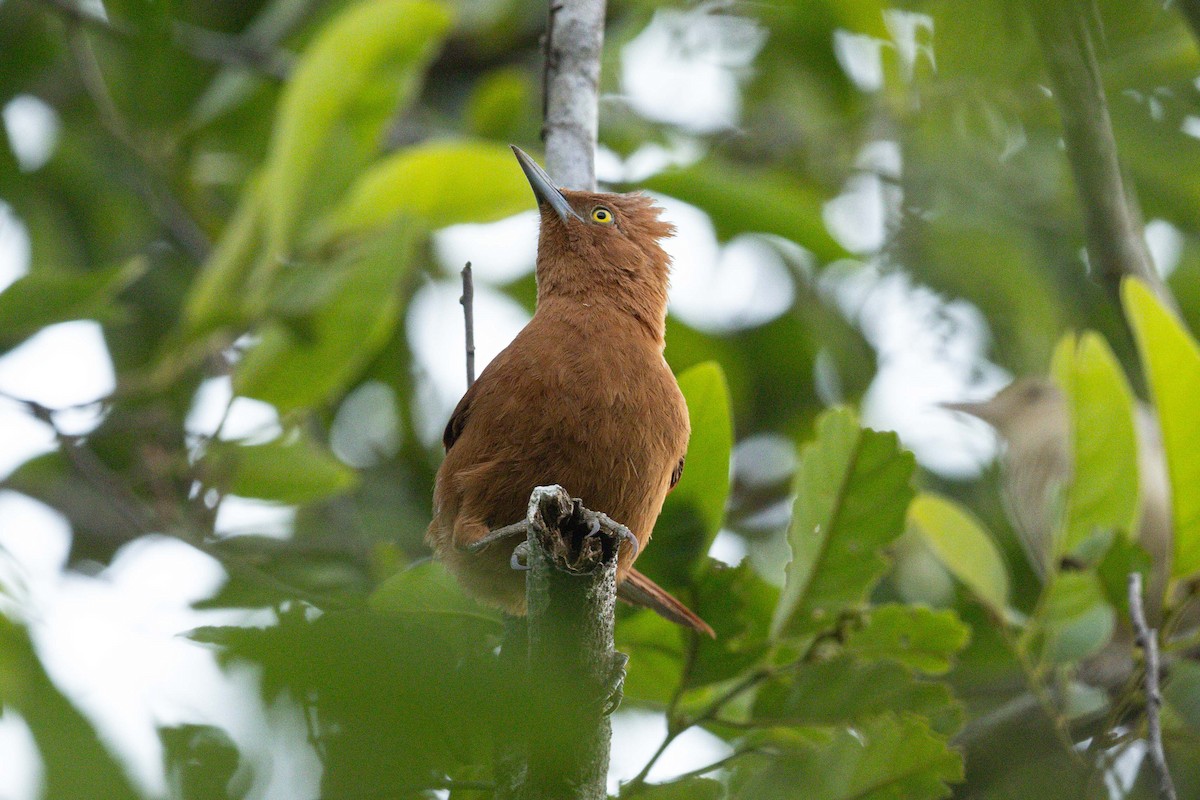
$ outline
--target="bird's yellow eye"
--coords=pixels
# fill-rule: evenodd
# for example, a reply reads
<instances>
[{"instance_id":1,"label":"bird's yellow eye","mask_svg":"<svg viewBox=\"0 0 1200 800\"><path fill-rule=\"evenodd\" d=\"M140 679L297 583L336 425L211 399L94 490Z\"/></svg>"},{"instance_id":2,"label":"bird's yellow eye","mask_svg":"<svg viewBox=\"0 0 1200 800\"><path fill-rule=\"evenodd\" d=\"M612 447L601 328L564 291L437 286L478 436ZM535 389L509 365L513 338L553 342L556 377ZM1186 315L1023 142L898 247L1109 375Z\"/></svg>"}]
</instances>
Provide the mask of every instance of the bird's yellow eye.
<instances>
[{"instance_id":1,"label":"bird's yellow eye","mask_svg":"<svg viewBox=\"0 0 1200 800\"><path fill-rule=\"evenodd\" d=\"M592 210L591 217L594 222L601 224L611 224L614 220L612 212L604 206L598 206Z\"/></svg>"}]
</instances>

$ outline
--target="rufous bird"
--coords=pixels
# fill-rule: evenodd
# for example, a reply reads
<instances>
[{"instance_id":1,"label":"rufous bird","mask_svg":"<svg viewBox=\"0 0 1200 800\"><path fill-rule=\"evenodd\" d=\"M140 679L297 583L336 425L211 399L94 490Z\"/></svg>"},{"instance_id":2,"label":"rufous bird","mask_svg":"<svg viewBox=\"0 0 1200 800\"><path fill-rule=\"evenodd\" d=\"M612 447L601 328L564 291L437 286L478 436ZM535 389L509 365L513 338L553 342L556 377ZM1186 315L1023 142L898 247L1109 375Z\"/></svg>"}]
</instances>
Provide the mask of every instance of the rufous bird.
<instances>
[{"instance_id":1,"label":"rufous bird","mask_svg":"<svg viewBox=\"0 0 1200 800\"><path fill-rule=\"evenodd\" d=\"M675 229L660 218L661 209L644 195L561 190L523 150L512 147L539 204L540 228L536 265L537 301L535 314L510 345L496 356L458 403L444 431L445 458L436 477L433 518L425 539L468 593L480 601L517 616L526 611L525 576L509 563L522 536L489 536L524 520L533 488L557 483L586 506L626 526L637 540L622 545L617 564L618 597L711 636L709 625L632 566L638 552L646 546L666 496L682 475L690 428L686 402L663 356L670 258L659 243Z\"/></svg>"}]
</instances>

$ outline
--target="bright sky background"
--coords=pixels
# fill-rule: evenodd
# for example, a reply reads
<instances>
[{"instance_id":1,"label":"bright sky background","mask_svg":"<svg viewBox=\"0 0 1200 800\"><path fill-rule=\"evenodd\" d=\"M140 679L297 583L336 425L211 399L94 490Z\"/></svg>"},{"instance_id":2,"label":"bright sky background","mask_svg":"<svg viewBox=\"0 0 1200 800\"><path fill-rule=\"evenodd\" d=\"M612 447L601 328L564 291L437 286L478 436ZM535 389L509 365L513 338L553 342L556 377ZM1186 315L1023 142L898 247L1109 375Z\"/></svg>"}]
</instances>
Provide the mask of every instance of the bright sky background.
<instances>
[{"instance_id":1,"label":"bright sky background","mask_svg":"<svg viewBox=\"0 0 1200 800\"><path fill-rule=\"evenodd\" d=\"M232 735L254 772L253 798L315 798L320 767L307 746L299 713L284 702L262 709L252 668L220 671L210 651L179 636L197 625L250 621L244 613L192 611L189 604L212 594L224 577L219 564L174 539L146 537L123 549L111 566L95 577L63 572L70 531L55 511L13 492L0 492L0 584L17 586L16 604L52 676L127 760L136 782L157 795L165 791L156 725L208 722ZM974 306L936 296L901 273L880 271L876 256L902 197L892 182L902 168L898 146L882 140L863 149L857 172L826 208L826 225L859 260L827 268L819 284L862 329L879 355L879 373L862 403L865 424L896 430L925 466L948 476L969 478L994 457L995 440L986 427L937 408L937 402L990 395L1011 377L985 359L989 336L986 323ZM510 341L527 319L523 309L494 288L533 269L537 219L532 211L492 225L459 226L437 234L434 247L446 271L416 292L405 323L425 380L415 401L421 438L433 443L464 388L458 268L472 260L477 282L475 314L479 369ZM766 34L758 26L731 16L660 10L649 28L626 47L621 68L626 101L640 112L700 134L734 128L739 116L739 86ZM775 247L761 237L741 237L722 245L705 213L671 198L659 198L680 233L667 243L675 263L670 311L702 330L719 331L758 325L785 312L794 297L793 278ZM115 388L112 366L96 323L84 321L50 327L0 359L0 391L58 408L98 399ZM334 425L334 452L359 467L397 446L393 399L368 385ZM54 112L38 99L23 95L3 108L3 120L23 170L34 171L52 155L58 131ZM34 796L39 777L33 745L21 719L8 713L0 721L0 798L20 800ZM666 730L660 714L623 710L614 720L613 775L627 779L637 772ZM54 445L50 430L12 403L0 398L0 476ZM684 136L673 150L650 147L624 162L603 151L598 161L601 180L639 179L673 161L692 161L703 152ZM219 529L288 535L294 512L289 508L233 499L221 510ZM696 730L675 743L650 777L658 781L720 758L729 748L717 738ZM879 40L845 34L834 42L839 60L864 92L880 89ZM31 248L24 227L0 201L0 290L27 270ZM272 407L239 397L221 433L226 438L269 438L279 426ZM231 393L227 378L202 385L187 426L196 435L213 432ZM909 62L933 56L916 43L930 38L918 14L888 16L896 47ZM787 463L789 443L759 436L737 447L740 468L753 469L755 458ZM1170 268L1179 257L1179 236L1167 223L1151 223L1146 232L1157 262ZM84 434L98 423L94 412L66 411L57 418L67 432ZM713 555L735 562L744 551L737 536L725 533L717 540Z\"/></svg>"}]
</instances>

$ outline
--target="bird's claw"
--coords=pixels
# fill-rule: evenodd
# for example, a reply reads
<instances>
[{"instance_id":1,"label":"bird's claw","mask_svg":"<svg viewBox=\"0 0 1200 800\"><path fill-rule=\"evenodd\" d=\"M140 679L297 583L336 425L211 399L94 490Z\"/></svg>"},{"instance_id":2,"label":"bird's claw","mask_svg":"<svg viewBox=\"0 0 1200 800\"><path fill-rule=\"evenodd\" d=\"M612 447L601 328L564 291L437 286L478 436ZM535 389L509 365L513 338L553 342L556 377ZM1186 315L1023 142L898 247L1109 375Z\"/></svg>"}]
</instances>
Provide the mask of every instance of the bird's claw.
<instances>
[{"instance_id":1,"label":"bird's claw","mask_svg":"<svg viewBox=\"0 0 1200 800\"><path fill-rule=\"evenodd\" d=\"M626 675L626 666L628 662L628 656L616 650L613 654L606 688L608 692L604 698L602 712L603 716L610 716L618 709L624 697L623 686Z\"/></svg>"},{"instance_id":2,"label":"bird's claw","mask_svg":"<svg viewBox=\"0 0 1200 800\"><path fill-rule=\"evenodd\" d=\"M531 568L528 564L529 549L527 541L518 544L514 549L510 558L510 566L513 570L520 571L529 571Z\"/></svg>"},{"instance_id":3,"label":"bird's claw","mask_svg":"<svg viewBox=\"0 0 1200 800\"><path fill-rule=\"evenodd\" d=\"M618 537L626 542L629 546L631 559L636 558L640 549L640 545L638 539L627 527L616 522L602 513L598 513L592 521L592 530L590 530L589 535L593 535L599 531L601 527L601 520L608 523L610 529L614 531Z\"/></svg>"},{"instance_id":4,"label":"bird's claw","mask_svg":"<svg viewBox=\"0 0 1200 800\"><path fill-rule=\"evenodd\" d=\"M526 521L522 521L508 525L490 532L480 539L465 546L468 553L476 554L486 549L494 543L505 540L517 535L527 536L528 526Z\"/></svg>"}]
</instances>

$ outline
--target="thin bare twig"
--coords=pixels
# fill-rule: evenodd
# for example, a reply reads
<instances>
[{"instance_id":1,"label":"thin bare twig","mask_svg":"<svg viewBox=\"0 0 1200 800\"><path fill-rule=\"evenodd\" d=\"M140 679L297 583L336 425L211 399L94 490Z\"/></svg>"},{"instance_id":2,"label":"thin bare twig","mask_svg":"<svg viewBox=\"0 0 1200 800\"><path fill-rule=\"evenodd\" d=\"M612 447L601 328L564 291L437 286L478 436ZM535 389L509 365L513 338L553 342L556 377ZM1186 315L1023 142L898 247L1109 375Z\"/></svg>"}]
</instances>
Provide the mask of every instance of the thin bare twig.
<instances>
[{"instance_id":1,"label":"thin bare twig","mask_svg":"<svg viewBox=\"0 0 1200 800\"><path fill-rule=\"evenodd\" d=\"M1149 753L1159 780L1159 797L1163 800L1176 800L1177 795L1163 749L1160 711L1162 700L1159 683L1159 659L1157 639L1157 631L1148 626L1143 606L1141 573L1131 572L1128 581L1128 592L1129 608L1136 635L1136 642L1142 649L1145 657L1144 676Z\"/></svg>"},{"instance_id":2,"label":"thin bare twig","mask_svg":"<svg viewBox=\"0 0 1200 800\"><path fill-rule=\"evenodd\" d=\"M472 266L469 260L461 272L462 284L462 294L460 298L460 303L463 307L464 321L467 388L471 388L475 380L475 353L473 303L474 296Z\"/></svg>"}]
</instances>

